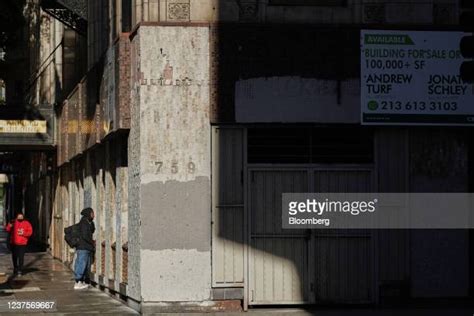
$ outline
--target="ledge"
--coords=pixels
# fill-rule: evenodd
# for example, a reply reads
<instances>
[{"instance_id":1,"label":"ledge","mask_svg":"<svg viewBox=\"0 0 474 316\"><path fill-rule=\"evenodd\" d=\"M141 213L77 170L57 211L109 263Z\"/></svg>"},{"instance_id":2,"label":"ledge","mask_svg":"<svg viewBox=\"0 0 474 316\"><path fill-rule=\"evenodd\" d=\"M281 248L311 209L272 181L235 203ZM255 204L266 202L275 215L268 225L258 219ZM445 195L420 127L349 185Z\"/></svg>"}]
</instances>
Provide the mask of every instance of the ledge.
<instances>
[{"instance_id":1,"label":"ledge","mask_svg":"<svg viewBox=\"0 0 474 316\"><path fill-rule=\"evenodd\" d=\"M192 302L142 302L141 307L141 312L145 315L159 313L184 313L188 312L193 313L226 312L242 312L242 306L240 300L224 300L222 301L214 301Z\"/></svg>"}]
</instances>

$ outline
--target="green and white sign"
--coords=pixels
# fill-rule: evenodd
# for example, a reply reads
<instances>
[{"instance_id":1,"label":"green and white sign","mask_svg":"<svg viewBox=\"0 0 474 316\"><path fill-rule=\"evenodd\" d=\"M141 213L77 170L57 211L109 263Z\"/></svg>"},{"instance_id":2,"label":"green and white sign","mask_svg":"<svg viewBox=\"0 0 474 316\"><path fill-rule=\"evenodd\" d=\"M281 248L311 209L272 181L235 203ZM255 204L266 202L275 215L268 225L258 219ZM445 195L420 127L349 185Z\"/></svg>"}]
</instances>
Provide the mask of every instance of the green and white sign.
<instances>
[{"instance_id":1,"label":"green and white sign","mask_svg":"<svg viewBox=\"0 0 474 316\"><path fill-rule=\"evenodd\" d=\"M459 50L460 39L466 34L459 32L387 31L383 30L361 30L361 123L379 125L474 125L474 85L464 84L459 76L459 67L463 60Z\"/></svg>"}]
</instances>

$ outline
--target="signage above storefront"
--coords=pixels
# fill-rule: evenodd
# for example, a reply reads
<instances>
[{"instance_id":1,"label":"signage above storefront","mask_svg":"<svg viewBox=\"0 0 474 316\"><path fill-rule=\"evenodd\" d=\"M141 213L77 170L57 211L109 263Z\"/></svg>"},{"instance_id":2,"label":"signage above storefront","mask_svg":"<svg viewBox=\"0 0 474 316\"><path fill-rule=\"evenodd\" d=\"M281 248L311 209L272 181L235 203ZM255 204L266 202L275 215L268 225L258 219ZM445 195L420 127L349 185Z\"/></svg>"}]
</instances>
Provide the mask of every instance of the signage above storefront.
<instances>
[{"instance_id":1,"label":"signage above storefront","mask_svg":"<svg viewBox=\"0 0 474 316\"><path fill-rule=\"evenodd\" d=\"M23 134L37 133L42 134L47 133L47 120L0 120L0 134L7 133L25 133Z\"/></svg>"},{"instance_id":2,"label":"signage above storefront","mask_svg":"<svg viewBox=\"0 0 474 316\"><path fill-rule=\"evenodd\" d=\"M2 148L6 148L11 145L16 149L26 148L31 149L37 146L44 147L49 147L54 146L54 135L55 115L52 105L43 105L36 107L16 107L12 105L0 108L0 146L7 146Z\"/></svg>"},{"instance_id":3,"label":"signage above storefront","mask_svg":"<svg viewBox=\"0 0 474 316\"><path fill-rule=\"evenodd\" d=\"M474 85L464 84L459 76L459 68L463 60L459 50L459 42L464 34L459 32L392 31L381 30L361 30L361 123L377 125L474 125Z\"/></svg>"}]
</instances>

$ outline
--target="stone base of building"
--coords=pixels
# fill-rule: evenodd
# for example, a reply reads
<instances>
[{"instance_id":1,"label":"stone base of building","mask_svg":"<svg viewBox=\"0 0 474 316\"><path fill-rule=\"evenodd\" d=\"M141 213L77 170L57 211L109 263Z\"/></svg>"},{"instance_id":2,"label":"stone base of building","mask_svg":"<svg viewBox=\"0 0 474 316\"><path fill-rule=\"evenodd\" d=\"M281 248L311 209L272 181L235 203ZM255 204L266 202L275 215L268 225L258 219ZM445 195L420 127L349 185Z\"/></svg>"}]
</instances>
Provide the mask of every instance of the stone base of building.
<instances>
[{"instance_id":1,"label":"stone base of building","mask_svg":"<svg viewBox=\"0 0 474 316\"><path fill-rule=\"evenodd\" d=\"M222 312L242 312L242 305L240 300L220 300L218 301L190 302L142 302L141 307L141 313L144 315L149 315L157 313L199 313Z\"/></svg>"},{"instance_id":2,"label":"stone base of building","mask_svg":"<svg viewBox=\"0 0 474 316\"><path fill-rule=\"evenodd\" d=\"M141 306L140 302L132 298L127 295L127 284L123 283L117 283L112 280L108 279L106 280L103 275L97 275L93 272L90 273L91 281L91 285L95 287L105 293L130 307L140 313Z\"/></svg>"}]
</instances>

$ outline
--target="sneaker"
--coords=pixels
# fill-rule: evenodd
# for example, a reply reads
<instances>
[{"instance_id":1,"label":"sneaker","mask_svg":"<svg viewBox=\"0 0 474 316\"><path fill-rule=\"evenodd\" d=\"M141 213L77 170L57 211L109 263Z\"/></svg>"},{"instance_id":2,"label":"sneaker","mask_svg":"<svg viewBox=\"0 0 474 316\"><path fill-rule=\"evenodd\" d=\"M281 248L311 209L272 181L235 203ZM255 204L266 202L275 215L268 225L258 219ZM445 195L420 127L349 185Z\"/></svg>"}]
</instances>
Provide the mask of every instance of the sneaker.
<instances>
[{"instance_id":1,"label":"sneaker","mask_svg":"<svg viewBox=\"0 0 474 316\"><path fill-rule=\"evenodd\" d=\"M87 286L89 285L83 282L80 282L80 287L79 288L80 290L87 289L88 289L89 286Z\"/></svg>"},{"instance_id":2,"label":"sneaker","mask_svg":"<svg viewBox=\"0 0 474 316\"><path fill-rule=\"evenodd\" d=\"M74 290L76 290L80 289L82 285L81 286L81 282L75 282L74 286Z\"/></svg>"},{"instance_id":3,"label":"sneaker","mask_svg":"<svg viewBox=\"0 0 474 316\"><path fill-rule=\"evenodd\" d=\"M17 274L17 276L22 276L22 271L18 271Z\"/></svg>"}]
</instances>

